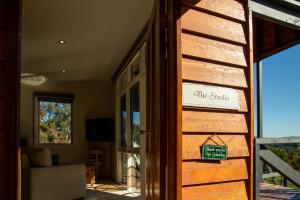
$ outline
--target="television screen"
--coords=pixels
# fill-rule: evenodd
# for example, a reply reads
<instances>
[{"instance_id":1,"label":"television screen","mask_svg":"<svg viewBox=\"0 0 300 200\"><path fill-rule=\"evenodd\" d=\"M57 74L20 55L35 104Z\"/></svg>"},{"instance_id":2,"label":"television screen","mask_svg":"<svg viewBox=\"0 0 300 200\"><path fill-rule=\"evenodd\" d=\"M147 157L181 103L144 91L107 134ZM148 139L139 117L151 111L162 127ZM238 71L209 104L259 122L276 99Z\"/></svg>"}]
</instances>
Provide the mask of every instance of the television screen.
<instances>
[{"instance_id":1,"label":"television screen","mask_svg":"<svg viewBox=\"0 0 300 200\"><path fill-rule=\"evenodd\" d=\"M89 141L105 141L109 142L114 141L114 120L111 118L102 118L98 119L86 119L86 125L85 123L86 133L86 140Z\"/></svg>"}]
</instances>

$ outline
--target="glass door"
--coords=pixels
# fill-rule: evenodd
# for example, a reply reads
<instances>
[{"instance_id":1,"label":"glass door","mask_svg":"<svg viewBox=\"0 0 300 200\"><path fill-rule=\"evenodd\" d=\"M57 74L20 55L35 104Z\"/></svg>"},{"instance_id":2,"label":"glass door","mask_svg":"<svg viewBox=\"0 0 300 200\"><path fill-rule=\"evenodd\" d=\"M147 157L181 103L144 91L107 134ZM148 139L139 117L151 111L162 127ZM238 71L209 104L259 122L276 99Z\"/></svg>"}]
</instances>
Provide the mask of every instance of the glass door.
<instances>
[{"instance_id":1,"label":"glass door","mask_svg":"<svg viewBox=\"0 0 300 200\"><path fill-rule=\"evenodd\" d=\"M117 177L118 181L127 185L127 190L135 193L143 197L145 192L144 185L145 187L145 147L146 143L141 135L141 130L145 130L146 124L145 114L146 108L146 104L145 99L146 91L145 80L146 82L145 72L146 74L145 65L145 51L144 53L145 46L136 55L117 81L117 96L117 128L118 132L117 136L118 140L117 149L117 160L118 166Z\"/></svg>"},{"instance_id":2,"label":"glass door","mask_svg":"<svg viewBox=\"0 0 300 200\"><path fill-rule=\"evenodd\" d=\"M139 87L139 83L138 81L130 90L130 107L131 125L131 134L132 142L131 144L133 148L139 148L140 146L140 126L141 122L140 107L140 96Z\"/></svg>"}]
</instances>

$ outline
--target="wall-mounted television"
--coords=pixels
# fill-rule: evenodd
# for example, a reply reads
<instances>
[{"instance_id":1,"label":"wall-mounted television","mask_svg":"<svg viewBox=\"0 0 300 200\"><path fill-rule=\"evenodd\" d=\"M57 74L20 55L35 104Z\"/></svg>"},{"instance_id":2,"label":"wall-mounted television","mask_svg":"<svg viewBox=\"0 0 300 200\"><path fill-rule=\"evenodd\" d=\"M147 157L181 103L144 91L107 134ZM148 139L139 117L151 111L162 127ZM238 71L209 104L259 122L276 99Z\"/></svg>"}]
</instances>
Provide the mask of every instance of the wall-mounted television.
<instances>
[{"instance_id":1,"label":"wall-mounted television","mask_svg":"<svg viewBox=\"0 0 300 200\"><path fill-rule=\"evenodd\" d=\"M113 142L114 140L114 122L113 118L98 118L96 119L86 119L85 125L86 133L86 140L89 141L94 141Z\"/></svg>"}]
</instances>

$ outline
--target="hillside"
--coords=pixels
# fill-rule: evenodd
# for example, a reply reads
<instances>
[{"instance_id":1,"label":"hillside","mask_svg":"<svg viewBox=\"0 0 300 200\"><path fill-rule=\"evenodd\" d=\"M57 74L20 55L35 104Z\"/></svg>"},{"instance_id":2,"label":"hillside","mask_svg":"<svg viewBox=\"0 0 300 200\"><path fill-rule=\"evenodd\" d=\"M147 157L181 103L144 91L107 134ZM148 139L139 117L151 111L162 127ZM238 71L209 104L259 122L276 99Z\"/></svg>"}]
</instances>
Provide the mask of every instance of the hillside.
<instances>
[{"instance_id":1,"label":"hillside","mask_svg":"<svg viewBox=\"0 0 300 200\"><path fill-rule=\"evenodd\" d=\"M278 144L276 145L268 145L267 148L269 149L286 162L295 169L299 171L300 173L300 144Z\"/></svg>"}]
</instances>

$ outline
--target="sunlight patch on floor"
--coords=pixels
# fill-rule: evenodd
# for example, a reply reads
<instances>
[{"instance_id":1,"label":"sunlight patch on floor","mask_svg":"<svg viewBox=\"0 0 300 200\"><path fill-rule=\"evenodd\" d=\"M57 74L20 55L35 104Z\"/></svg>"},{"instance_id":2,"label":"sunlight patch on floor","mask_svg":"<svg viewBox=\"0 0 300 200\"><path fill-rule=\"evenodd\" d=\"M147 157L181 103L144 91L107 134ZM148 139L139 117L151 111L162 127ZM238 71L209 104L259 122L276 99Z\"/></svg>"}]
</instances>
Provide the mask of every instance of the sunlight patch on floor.
<instances>
[{"instance_id":1,"label":"sunlight patch on floor","mask_svg":"<svg viewBox=\"0 0 300 200\"><path fill-rule=\"evenodd\" d=\"M296 190L287 188L282 186L273 185L264 183L261 184L260 195L260 199L263 200L300 200L300 190Z\"/></svg>"},{"instance_id":2,"label":"sunlight patch on floor","mask_svg":"<svg viewBox=\"0 0 300 200\"><path fill-rule=\"evenodd\" d=\"M101 184L87 185L87 194L85 200L104 200L102 199L109 200L139 200L140 198L140 190L138 190L134 192L127 191L125 185L116 184L112 183L99 183Z\"/></svg>"}]
</instances>

